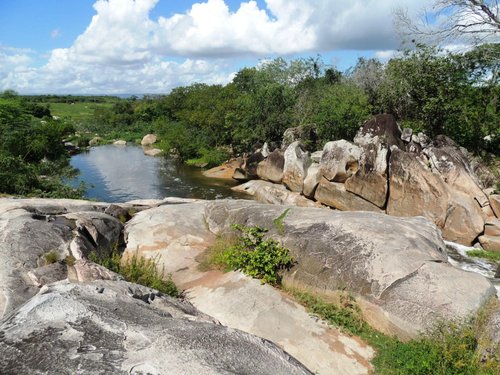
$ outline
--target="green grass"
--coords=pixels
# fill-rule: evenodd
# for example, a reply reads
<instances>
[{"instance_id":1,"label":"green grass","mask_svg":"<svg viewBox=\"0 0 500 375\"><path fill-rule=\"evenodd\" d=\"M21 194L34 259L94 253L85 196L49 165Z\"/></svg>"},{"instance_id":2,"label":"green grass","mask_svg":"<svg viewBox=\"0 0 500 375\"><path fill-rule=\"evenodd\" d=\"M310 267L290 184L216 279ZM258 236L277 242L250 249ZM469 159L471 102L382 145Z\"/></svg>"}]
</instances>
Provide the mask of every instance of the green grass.
<instances>
[{"instance_id":1,"label":"green grass","mask_svg":"<svg viewBox=\"0 0 500 375\"><path fill-rule=\"evenodd\" d=\"M157 259L146 259L135 254L126 261L121 261L121 255L117 250L107 254L95 252L90 253L89 258L90 260L103 266L121 275L127 281L146 286L157 290L162 293L175 297L179 296L179 291L172 279L170 274L165 274L164 271L158 271Z\"/></svg>"},{"instance_id":2,"label":"green grass","mask_svg":"<svg viewBox=\"0 0 500 375\"><path fill-rule=\"evenodd\" d=\"M55 263L59 261L59 255L57 251L56 250L52 250L43 256L46 264L51 264Z\"/></svg>"},{"instance_id":3,"label":"green grass","mask_svg":"<svg viewBox=\"0 0 500 375\"><path fill-rule=\"evenodd\" d=\"M472 251L467 251L467 254L472 257L476 257L490 260L496 262L500 262L500 251L496 251L476 250L470 250Z\"/></svg>"},{"instance_id":4,"label":"green grass","mask_svg":"<svg viewBox=\"0 0 500 375\"><path fill-rule=\"evenodd\" d=\"M285 230L283 222L284 220L291 208L287 208L282 214L273 220L273 223L277 231L280 235L283 235Z\"/></svg>"},{"instance_id":5,"label":"green grass","mask_svg":"<svg viewBox=\"0 0 500 375\"><path fill-rule=\"evenodd\" d=\"M97 103L77 102L73 104L69 103L50 103L50 108L52 116L57 116L61 118L70 118L75 121L82 121L92 119L94 115L94 110L100 108L111 108L113 104L111 103Z\"/></svg>"},{"instance_id":6,"label":"green grass","mask_svg":"<svg viewBox=\"0 0 500 375\"><path fill-rule=\"evenodd\" d=\"M386 335L374 329L363 320L360 310L352 296L343 292L339 292L338 300L334 302L327 302L322 298L307 292L292 288L284 288L287 292L310 311L330 324L352 335L357 335L376 350L376 356L372 361L376 374L391 375L417 375L500 374L500 363L497 356L480 359L479 346L476 336L480 330L481 312L477 317L460 321L439 321L430 329L416 338L407 342L401 342L397 338Z\"/></svg>"}]
</instances>

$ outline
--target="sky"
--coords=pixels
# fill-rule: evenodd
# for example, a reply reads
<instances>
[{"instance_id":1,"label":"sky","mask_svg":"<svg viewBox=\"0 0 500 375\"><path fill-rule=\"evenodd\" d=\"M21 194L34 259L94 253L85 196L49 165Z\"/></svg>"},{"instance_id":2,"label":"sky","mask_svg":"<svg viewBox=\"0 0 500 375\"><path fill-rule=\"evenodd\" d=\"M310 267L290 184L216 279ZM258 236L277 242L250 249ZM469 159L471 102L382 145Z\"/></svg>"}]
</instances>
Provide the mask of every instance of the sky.
<instances>
[{"instance_id":1,"label":"sky","mask_svg":"<svg viewBox=\"0 0 500 375\"><path fill-rule=\"evenodd\" d=\"M0 91L11 89L21 94L140 94L167 93L174 87L200 82L211 84L226 84L240 68L258 65L260 61L281 56L289 59L321 55L324 62L341 70L354 66L359 57L376 57L386 60L402 47L400 39L394 28L394 10L398 7L405 7L412 16L418 14L429 1L425 0L264 0L250 1L216 0L0 0Z\"/></svg>"}]
</instances>

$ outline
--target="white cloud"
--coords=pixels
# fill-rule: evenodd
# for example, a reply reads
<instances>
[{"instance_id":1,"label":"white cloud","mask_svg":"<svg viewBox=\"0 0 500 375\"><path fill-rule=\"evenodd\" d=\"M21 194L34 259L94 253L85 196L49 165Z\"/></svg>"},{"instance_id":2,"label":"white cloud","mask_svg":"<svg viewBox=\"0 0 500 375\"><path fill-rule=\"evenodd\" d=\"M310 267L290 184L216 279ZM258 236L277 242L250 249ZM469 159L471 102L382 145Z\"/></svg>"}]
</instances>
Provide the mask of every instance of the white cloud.
<instances>
[{"instance_id":1,"label":"white cloud","mask_svg":"<svg viewBox=\"0 0 500 375\"><path fill-rule=\"evenodd\" d=\"M411 12L423 5L422 1L412 0L265 0L266 8L260 8L255 1L241 2L236 11L231 11L224 0L208 0L196 3L184 12L152 20L149 14L160 0L97 0L94 5L96 13L85 30L70 47L51 50L46 66L31 69L25 56L11 53L2 57L0 50L0 60L25 59L14 68L15 64L0 64L0 89L13 88L21 92L155 92L165 92L177 85L198 81L224 83L232 77L231 64L239 57L258 57L328 51L336 49L373 50L388 51L399 47L392 26L392 9L397 5L407 5ZM56 36L61 33L56 29L52 34Z\"/></svg>"},{"instance_id":2,"label":"white cloud","mask_svg":"<svg viewBox=\"0 0 500 375\"><path fill-rule=\"evenodd\" d=\"M56 28L51 31L50 35L52 39L56 39L62 36L62 34L59 28Z\"/></svg>"}]
</instances>

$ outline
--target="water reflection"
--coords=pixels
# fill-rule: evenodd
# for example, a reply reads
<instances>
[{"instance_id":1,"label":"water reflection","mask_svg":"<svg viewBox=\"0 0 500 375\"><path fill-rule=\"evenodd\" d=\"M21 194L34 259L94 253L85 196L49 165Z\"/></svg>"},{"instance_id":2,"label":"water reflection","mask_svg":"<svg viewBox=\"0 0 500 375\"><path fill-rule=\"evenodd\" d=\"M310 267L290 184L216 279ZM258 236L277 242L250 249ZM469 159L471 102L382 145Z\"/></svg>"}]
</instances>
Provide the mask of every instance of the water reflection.
<instances>
[{"instance_id":1,"label":"water reflection","mask_svg":"<svg viewBox=\"0 0 500 375\"><path fill-rule=\"evenodd\" d=\"M160 157L150 157L143 154L142 148L135 146L125 146L107 145L93 148L88 152L73 156L71 160L72 166L80 170L80 175L70 182L75 187L82 181L90 185L85 197L110 202L122 202L135 199L153 198L159 199L169 196L189 198L215 199L224 198L244 198L229 189L237 183L231 181L212 179L208 179L202 176L199 169L180 165L172 160Z\"/></svg>"}]
</instances>

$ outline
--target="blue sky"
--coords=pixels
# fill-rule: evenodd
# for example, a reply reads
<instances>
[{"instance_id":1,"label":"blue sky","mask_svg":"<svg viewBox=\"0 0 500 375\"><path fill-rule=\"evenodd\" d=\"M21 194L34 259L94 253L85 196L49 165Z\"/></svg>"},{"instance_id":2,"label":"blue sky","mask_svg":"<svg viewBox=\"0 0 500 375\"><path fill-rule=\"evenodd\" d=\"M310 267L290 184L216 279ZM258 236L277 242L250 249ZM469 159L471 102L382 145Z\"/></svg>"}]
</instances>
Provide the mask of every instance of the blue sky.
<instances>
[{"instance_id":1,"label":"blue sky","mask_svg":"<svg viewBox=\"0 0 500 375\"><path fill-rule=\"evenodd\" d=\"M321 55L326 63L344 70L355 64L358 57L379 57L385 60L401 46L393 27L393 11L398 6L406 7L411 13L416 13L424 5L421 0L260 0L256 1L214 0L193 1L173 0L0 0L0 90L13 89L21 93L68 93L79 94L164 93L179 85L185 85L197 82L226 84L241 67L257 65L260 60L280 56L291 58Z\"/></svg>"}]
</instances>

